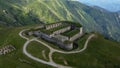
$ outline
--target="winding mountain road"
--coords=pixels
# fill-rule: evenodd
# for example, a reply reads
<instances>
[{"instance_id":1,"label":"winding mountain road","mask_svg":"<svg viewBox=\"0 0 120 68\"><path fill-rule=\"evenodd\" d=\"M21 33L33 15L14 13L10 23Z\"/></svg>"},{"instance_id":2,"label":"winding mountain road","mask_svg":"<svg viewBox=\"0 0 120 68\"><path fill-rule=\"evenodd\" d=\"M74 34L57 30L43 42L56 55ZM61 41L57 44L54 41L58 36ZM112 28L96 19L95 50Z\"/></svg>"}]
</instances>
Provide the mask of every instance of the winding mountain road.
<instances>
[{"instance_id":1,"label":"winding mountain road","mask_svg":"<svg viewBox=\"0 0 120 68\"><path fill-rule=\"evenodd\" d=\"M95 35L93 34L90 35L86 41L83 48L80 50L76 51L72 51L68 52L55 49L51 47L47 44L41 41L36 38L30 39L24 36L23 37L23 32L29 29L24 29L26 30L22 30L19 34L21 37L27 40L23 46L23 53L30 58L38 62L42 62L41 63L49 65L54 67L61 68L71 68L71 67L58 64L54 62L52 58L52 54L55 52L66 54L80 53L81 52L85 50L86 48L87 50L87 46L89 42ZM33 56L29 53L27 51L27 49L26 49L29 43L33 41L36 41L42 44L48 48L50 49L49 56L49 62L43 60Z\"/></svg>"}]
</instances>

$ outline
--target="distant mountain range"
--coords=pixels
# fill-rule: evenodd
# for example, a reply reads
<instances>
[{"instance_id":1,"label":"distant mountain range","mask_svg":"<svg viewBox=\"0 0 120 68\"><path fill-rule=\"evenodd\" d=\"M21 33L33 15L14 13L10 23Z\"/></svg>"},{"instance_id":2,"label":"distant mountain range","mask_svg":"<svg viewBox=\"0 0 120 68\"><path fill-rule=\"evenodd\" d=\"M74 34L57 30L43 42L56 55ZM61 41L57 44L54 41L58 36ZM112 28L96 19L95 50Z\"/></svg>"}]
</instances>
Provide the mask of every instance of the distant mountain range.
<instances>
[{"instance_id":1,"label":"distant mountain range","mask_svg":"<svg viewBox=\"0 0 120 68\"><path fill-rule=\"evenodd\" d=\"M60 21L65 21L63 20L78 22L82 24L84 28L85 32L95 31L100 33L104 35L107 38L113 39L119 41L120 41L120 14L118 13L114 13L106 11L101 8L92 7L84 5L76 1L60 0L49 1L33 0L1 0L0 3L0 26L18 26L29 25L37 23L42 23L42 22L46 23L50 23Z\"/></svg>"},{"instance_id":2,"label":"distant mountain range","mask_svg":"<svg viewBox=\"0 0 120 68\"><path fill-rule=\"evenodd\" d=\"M109 11L117 12L120 11L120 4L109 4L111 5L107 4L105 5L106 7L104 8L108 8ZM110 6L107 6L108 5Z\"/></svg>"},{"instance_id":3,"label":"distant mountain range","mask_svg":"<svg viewBox=\"0 0 120 68\"><path fill-rule=\"evenodd\" d=\"M112 0L114 1L108 0L98 0L100 1L96 0L77 0L87 5L92 6L98 6L103 8L111 12L116 12L120 11L120 0Z\"/></svg>"}]
</instances>

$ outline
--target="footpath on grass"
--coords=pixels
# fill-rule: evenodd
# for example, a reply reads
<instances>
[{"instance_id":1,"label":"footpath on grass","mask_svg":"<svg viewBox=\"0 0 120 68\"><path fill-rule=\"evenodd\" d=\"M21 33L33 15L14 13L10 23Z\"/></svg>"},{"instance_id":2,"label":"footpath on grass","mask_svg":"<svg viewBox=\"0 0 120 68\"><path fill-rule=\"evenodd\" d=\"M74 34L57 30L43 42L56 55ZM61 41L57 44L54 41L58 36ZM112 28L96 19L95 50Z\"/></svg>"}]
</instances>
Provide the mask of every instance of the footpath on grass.
<instances>
[{"instance_id":1,"label":"footpath on grass","mask_svg":"<svg viewBox=\"0 0 120 68\"><path fill-rule=\"evenodd\" d=\"M34 38L30 39L24 36L23 33L24 32L27 30L28 30L30 29L26 29L22 30L19 34L20 38L21 36L22 38L28 40L24 43L23 48L23 53L30 58L38 62L49 65L54 67L61 68L71 68L73 67L61 65L54 62L52 58L52 54L55 52L66 54L70 54L84 52L82 51L86 50L89 42L95 35L96 34L91 34L87 39L85 43L83 48L79 50L75 51L71 51L67 52L66 51L58 50L49 46L49 45L41 41L36 38ZM33 56L29 53L27 51L27 49L26 49L30 42L33 42L31 41L36 41L50 49L49 56L49 62L43 60Z\"/></svg>"}]
</instances>

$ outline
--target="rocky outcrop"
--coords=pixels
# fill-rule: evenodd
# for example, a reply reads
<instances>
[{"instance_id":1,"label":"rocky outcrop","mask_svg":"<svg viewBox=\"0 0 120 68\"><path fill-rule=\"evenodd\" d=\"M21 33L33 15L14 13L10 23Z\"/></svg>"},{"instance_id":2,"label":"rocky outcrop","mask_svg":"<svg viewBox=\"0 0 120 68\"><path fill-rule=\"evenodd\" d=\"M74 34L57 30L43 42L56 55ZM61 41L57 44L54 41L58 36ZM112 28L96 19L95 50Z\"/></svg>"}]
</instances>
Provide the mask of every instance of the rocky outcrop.
<instances>
[{"instance_id":1,"label":"rocky outcrop","mask_svg":"<svg viewBox=\"0 0 120 68\"><path fill-rule=\"evenodd\" d=\"M13 51L17 49L15 47L11 45L9 45L2 47L0 50L0 55L4 55Z\"/></svg>"}]
</instances>

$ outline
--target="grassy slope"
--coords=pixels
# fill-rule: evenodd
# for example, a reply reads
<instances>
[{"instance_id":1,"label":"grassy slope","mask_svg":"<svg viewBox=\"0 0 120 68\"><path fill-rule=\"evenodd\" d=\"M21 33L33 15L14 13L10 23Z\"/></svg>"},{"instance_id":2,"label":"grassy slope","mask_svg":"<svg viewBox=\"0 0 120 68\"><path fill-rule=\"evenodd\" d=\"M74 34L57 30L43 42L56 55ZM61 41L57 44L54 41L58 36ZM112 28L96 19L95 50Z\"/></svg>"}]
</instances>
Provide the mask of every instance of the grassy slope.
<instances>
[{"instance_id":1,"label":"grassy slope","mask_svg":"<svg viewBox=\"0 0 120 68\"><path fill-rule=\"evenodd\" d=\"M119 23L116 22L116 18L114 17L115 15L112 13L107 12L103 12L97 9L92 8L79 3L73 2L67 2L63 0L57 1L59 0L53 0L55 1L48 2L37 0L36 1L30 0L21 1L15 0L17 1L11 0L1 0L0 5L0 23L4 25L12 26L19 25L24 25L36 23L39 23L39 19L45 21L49 22L53 22L61 20L67 20L80 22L86 29L84 30L88 31L91 30L95 30L100 32L107 36L111 37L117 40L116 38L120 35L119 26L120 28ZM5 10L7 12L2 12ZM117 17L117 15L115 16ZM103 30L104 28L104 32Z\"/></svg>"},{"instance_id":2,"label":"grassy slope","mask_svg":"<svg viewBox=\"0 0 120 68\"><path fill-rule=\"evenodd\" d=\"M78 44L79 44L78 47L78 49L82 49L85 42L89 36L91 34L85 34L82 36L78 39L76 39L78 40L74 42Z\"/></svg>"},{"instance_id":3,"label":"grassy slope","mask_svg":"<svg viewBox=\"0 0 120 68\"><path fill-rule=\"evenodd\" d=\"M25 1L21 1L7 0L6 1L2 0L0 2L0 24L8 26L15 26L28 25L37 23L41 23L37 16L31 12L27 12L23 6L25 5Z\"/></svg>"},{"instance_id":4,"label":"grassy slope","mask_svg":"<svg viewBox=\"0 0 120 68\"><path fill-rule=\"evenodd\" d=\"M0 47L6 46L8 43L8 45L11 44L16 47L17 50L11 53L4 55L0 56L0 68L17 68L15 67L22 68L36 68L41 67L41 66L45 68L45 67L49 67L48 66L34 61L29 58L22 53L22 48L25 41L25 40L21 38L18 34L21 30L27 28L31 28L33 25L25 27L11 28L4 28L0 29ZM20 59L25 60L24 62L21 62Z\"/></svg>"},{"instance_id":5,"label":"grassy slope","mask_svg":"<svg viewBox=\"0 0 120 68\"><path fill-rule=\"evenodd\" d=\"M116 67L118 67L120 64L119 65L120 61L120 58L119 60L120 54L119 55L120 47L120 43L113 42L108 40L105 40L102 36L98 35L98 37L93 39L89 44L87 49L83 52L82 53L66 55L57 53L54 53L53 57L54 61L58 63L63 64L63 62L59 57L65 58L70 66L74 66L88 68L88 67L97 68L95 67L100 68L105 68L106 66L108 67L110 66L111 68ZM30 26L26 27L12 28L8 28L0 29L0 42L1 40L0 47L1 47L8 44L11 44L15 46L17 50L13 52L6 55L0 56L0 68L14 68L18 67L23 68L29 67L27 68L35 68L44 67L42 68L48 67L48 66L34 61L29 58L22 53L22 48L25 41L25 40L20 37L19 36L18 34L22 29L32 27ZM80 49L82 48L82 46L84 43L87 37L87 34L85 37L81 37L83 38L78 40L78 41ZM36 44L34 48L36 49L38 44L39 43L34 43ZM21 62L20 59L25 60L24 62ZM53 47L57 48L59 47L56 47L51 44ZM30 50L31 48L32 47L34 46L30 46ZM33 44L32 42L31 44ZM3 33L4 32L6 33ZM39 46L38 47L39 49ZM69 56L71 57L68 57Z\"/></svg>"},{"instance_id":6,"label":"grassy slope","mask_svg":"<svg viewBox=\"0 0 120 68\"><path fill-rule=\"evenodd\" d=\"M0 5L0 24L10 26L27 25L29 24L40 23L40 21L50 22L48 23L64 20L79 22L85 27L85 31L97 31L101 33L110 38L117 40L119 40L118 36L120 35L120 31L119 29L120 25L117 19L119 20L118 16L119 15L115 13L111 13L106 11L102 11L98 9L92 8L94 7L89 7L78 2L73 1L61 0L48 1L38 0L20 0L22 1L16 0L1 0Z\"/></svg>"},{"instance_id":7,"label":"grassy slope","mask_svg":"<svg viewBox=\"0 0 120 68\"><path fill-rule=\"evenodd\" d=\"M49 56L48 58L49 50L49 49L43 45L37 42L34 41L30 43L27 48L27 51L34 56L44 60L47 61L49 61ZM42 52L44 49L46 58L43 57Z\"/></svg>"},{"instance_id":8,"label":"grassy slope","mask_svg":"<svg viewBox=\"0 0 120 68\"><path fill-rule=\"evenodd\" d=\"M74 54L67 55L58 53L54 53L54 58L53 58L55 62L62 64L64 64L62 60L59 58L61 57L65 59L68 63L68 65L79 68L79 67L84 68L119 68L120 66L120 52L119 54L120 50L120 43L112 42L103 38L102 36L98 35L97 37L91 40L89 44L87 49L83 52L82 53ZM81 42L82 46L84 41L82 40L84 40L88 37L84 37L80 40L79 39L80 43L79 41L80 44Z\"/></svg>"}]
</instances>

